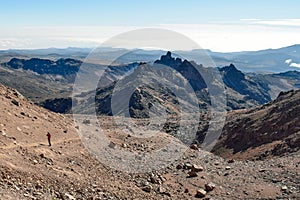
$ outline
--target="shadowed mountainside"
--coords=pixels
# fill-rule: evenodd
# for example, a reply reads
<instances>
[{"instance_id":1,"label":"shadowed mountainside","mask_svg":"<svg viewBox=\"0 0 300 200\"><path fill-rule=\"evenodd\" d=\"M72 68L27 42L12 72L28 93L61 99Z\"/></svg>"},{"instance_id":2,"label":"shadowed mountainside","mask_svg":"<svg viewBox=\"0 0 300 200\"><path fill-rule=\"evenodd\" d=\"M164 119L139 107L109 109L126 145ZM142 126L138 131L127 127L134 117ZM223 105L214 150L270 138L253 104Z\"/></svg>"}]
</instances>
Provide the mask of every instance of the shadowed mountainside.
<instances>
[{"instance_id":1,"label":"shadowed mountainside","mask_svg":"<svg viewBox=\"0 0 300 200\"><path fill-rule=\"evenodd\" d=\"M119 72L117 77L109 71L105 71L104 79L105 85L100 83L96 93L95 99L93 99L93 92L87 93L90 97L86 97L87 101L81 103L85 104L80 112L87 113L95 108L90 108L91 102L96 101L96 110L98 114L112 115L111 106L111 99L117 81L124 79L125 81L140 82L148 86L142 87L134 92L129 104L129 108L133 117L144 117L148 116L149 103L157 102L164 105L168 99L170 104L173 104L167 112L176 113L178 109L172 109L179 106L172 103L176 98L164 84L170 80L181 83L187 80L198 98L199 107L205 109L210 103L210 97L208 92L206 83L202 76L208 77L215 73L220 73L222 80L217 80L215 84L218 88L223 84L218 81L223 81L225 86L227 98L227 110L234 110L244 108L249 108L256 105L260 105L271 101L274 95L279 93L282 90L289 90L298 87L296 77L287 76L280 74L278 76L281 81L277 81L270 75L258 76L252 75L246 75L239 70L232 64L228 66L216 69L212 68L206 68L193 62L172 57L171 51L162 56L160 60L156 60L153 65L145 63L141 63L127 70ZM157 70L159 65L167 67L178 73L164 73ZM179 89L185 90L186 84L178 84ZM161 98L166 95L172 98ZM120 68L114 68L114 73ZM296 76L299 72L294 72ZM155 79L150 77L160 77ZM84 107L90 111L84 110ZM131 77L135 77L134 81ZM198 72L196 68L200 70ZM102 87L104 85L109 86ZM286 80L284 85L284 80Z\"/></svg>"},{"instance_id":2,"label":"shadowed mountainside","mask_svg":"<svg viewBox=\"0 0 300 200\"><path fill-rule=\"evenodd\" d=\"M18 89L27 97L34 102L44 106L52 111L64 113L70 113L71 105L70 96L72 96L72 85L82 61L73 59L59 59L55 61L47 59L37 59L39 58L24 59L12 58L8 63L2 63L0 70L0 82L4 84ZM232 65L218 68L226 88L227 100L227 110L233 110L250 107L263 104L272 100L282 91L300 88L300 72L294 71L276 74L245 74ZM155 61L153 65L163 65L169 67L179 73L178 77L174 78L181 82L186 79L194 90L199 100L199 104L200 108L205 108L210 103L210 99L206 84L203 77L213 73L214 68L207 68L192 61L183 60L172 56L171 52L167 52L166 55L162 55L160 59ZM99 114L111 114L109 101L115 84L120 80L134 73L145 64L152 65L151 63L129 63L131 64L116 66L108 66L92 64L89 67L97 73L104 73L99 83L99 88L96 93L96 105L100 105L96 109ZM149 102L153 101L164 102L156 98L165 92L159 92L154 95L155 89L161 90L162 84L156 84L146 89L149 91L143 91L146 87L136 91L130 102L132 116L140 117L144 116L148 116L147 111ZM161 77L163 82L170 78L166 74L166 77ZM173 94L168 94L173 99L176 98ZM195 69L195 65L200 70L201 74ZM138 94L140 90L144 94ZM149 76L154 73L153 69ZM168 89L163 87L168 93ZM89 102L94 100L89 98Z\"/></svg>"},{"instance_id":3,"label":"shadowed mountainside","mask_svg":"<svg viewBox=\"0 0 300 200\"><path fill-rule=\"evenodd\" d=\"M300 119L299 115L300 111L300 91L281 92L277 99L272 102L256 108L234 111L229 113L225 127L224 126L222 136L214 149L214 152L219 155L226 157L235 157L245 159L249 158L252 159L269 157L298 151L300 146Z\"/></svg>"}]
</instances>

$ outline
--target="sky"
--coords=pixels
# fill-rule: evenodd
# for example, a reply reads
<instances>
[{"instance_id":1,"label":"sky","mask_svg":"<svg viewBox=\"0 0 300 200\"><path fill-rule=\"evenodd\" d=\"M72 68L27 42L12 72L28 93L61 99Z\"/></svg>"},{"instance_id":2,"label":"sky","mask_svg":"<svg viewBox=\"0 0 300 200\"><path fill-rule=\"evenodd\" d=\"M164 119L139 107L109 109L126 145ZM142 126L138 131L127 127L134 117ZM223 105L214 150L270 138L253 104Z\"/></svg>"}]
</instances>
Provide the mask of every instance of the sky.
<instances>
[{"instance_id":1,"label":"sky","mask_svg":"<svg viewBox=\"0 0 300 200\"><path fill-rule=\"evenodd\" d=\"M127 31L145 28L158 28L172 30L184 35L198 43L202 48L225 52L278 48L295 44L300 44L300 1L266 0L239 1L235 0L220 1L214 0L207 1L193 0L153 0L149 1L133 0L112 0L108 1L100 0L11 0L0 0L1 9L0 14L0 49L29 49L54 47L58 48L73 47L95 47L114 36Z\"/></svg>"}]
</instances>

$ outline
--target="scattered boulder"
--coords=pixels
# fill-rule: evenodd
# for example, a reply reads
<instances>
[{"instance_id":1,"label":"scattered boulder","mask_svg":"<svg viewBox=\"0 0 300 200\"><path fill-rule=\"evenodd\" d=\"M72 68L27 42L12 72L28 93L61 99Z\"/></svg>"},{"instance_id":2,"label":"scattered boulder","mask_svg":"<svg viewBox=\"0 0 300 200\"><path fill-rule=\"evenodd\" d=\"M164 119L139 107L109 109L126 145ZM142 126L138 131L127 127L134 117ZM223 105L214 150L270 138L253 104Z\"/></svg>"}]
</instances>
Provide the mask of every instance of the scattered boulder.
<instances>
[{"instance_id":1,"label":"scattered boulder","mask_svg":"<svg viewBox=\"0 0 300 200\"><path fill-rule=\"evenodd\" d=\"M166 191L167 190L163 187L161 185L158 189L158 192L161 193L165 193Z\"/></svg>"},{"instance_id":2,"label":"scattered boulder","mask_svg":"<svg viewBox=\"0 0 300 200\"><path fill-rule=\"evenodd\" d=\"M185 163L184 165L184 169L192 169L193 165L189 163Z\"/></svg>"},{"instance_id":3,"label":"scattered boulder","mask_svg":"<svg viewBox=\"0 0 300 200\"><path fill-rule=\"evenodd\" d=\"M150 193L152 189L152 186L151 185L147 185L143 187L142 190L146 192Z\"/></svg>"},{"instance_id":4,"label":"scattered boulder","mask_svg":"<svg viewBox=\"0 0 300 200\"><path fill-rule=\"evenodd\" d=\"M188 176L189 178L196 177L198 176L197 172L196 172L192 170L188 172Z\"/></svg>"},{"instance_id":5,"label":"scattered boulder","mask_svg":"<svg viewBox=\"0 0 300 200\"><path fill-rule=\"evenodd\" d=\"M208 192L214 190L216 186L215 185L215 184L211 182L206 184L205 185L205 190Z\"/></svg>"},{"instance_id":6,"label":"scattered boulder","mask_svg":"<svg viewBox=\"0 0 300 200\"><path fill-rule=\"evenodd\" d=\"M287 191L288 189L289 188L285 185L281 187L282 192L283 191Z\"/></svg>"},{"instance_id":7,"label":"scattered boulder","mask_svg":"<svg viewBox=\"0 0 300 200\"><path fill-rule=\"evenodd\" d=\"M4 136L6 136L6 132L2 130L0 130L0 133Z\"/></svg>"},{"instance_id":8,"label":"scattered boulder","mask_svg":"<svg viewBox=\"0 0 300 200\"><path fill-rule=\"evenodd\" d=\"M90 124L92 122L88 119L84 119L83 122L83 124Z\"/></svg>"},{"instance_id":9,"label":"scattered boulder","mask_svg":"<svg viewBox=\"0 0 300 200\"><path fill-rule=\"evenodd\" d=\"M171 195L168 191L167 193L167 189L161 186L158 188L158 193L163 194L161 195L165 195L171 197Z\"/></svg>"},{"instance_id":10,"label":"scattered boulder","mask_svg":"<svg viewBox=\"0 0 300 200\"><path fill-rule=\"evenodd\" d=\"M161 184L161 181L158 176L154 175L153 174L150 178L150 182L154 184Z\"/></svg>"},{"instance_id":11,"label":"scattered boulder","mask_svg":"<svg viewBox=\"0 0 300 200\"><path fill-rule=\"evenodd\" d=\"M14 105L19 106L20 106L20 104L17 100L14 99L11 101Z\"/></svg>"},{"instance_id":12,"label":"scattered boulder","mask_svg":"<svg viewBox=\"0 0 300 200\"><path fill-rule=\"evenodd\" d=\"M65 197L66 195L67 199L72 200L76 200L76 198L71 195L67 193L65 193Z\"/></svg>"},{"instance_id":13,"label":"scattered boulder","mask_svg":"<svg viewBox=\"0 0 300 200\"><path fill-rule=\"evenodd\" d=\"M265 172L267 170L265 169L259 169L259 172Z\"/></svg>"},{"instance_id":14,"label":"scattered boulder","mask_svg":"<svg viewBox=\"0 0 300 200\"><path fill-rule=\"evenodd\" d=\"M193 144L189 147L194 150L199 150L199 148L197 144Z\"/></svg>"},{"instance_id":15,"label":"scattered boulder","mask_svg":"<svg viewBox=\"0 0 300 200\"><path fill-rule=\"evenodd\" d=\"M116 144L112 142L109 142L111 143L107 146L114 149L116 146Z\"/></svg>"},{"instance_id":16,"label":"scattered boulder","mask_svg":"<svg viewBox=\"0 0 300 200\"><path fill-rule=\"evenodd\" d=\"M204 170L205 169L201 166L199 166L195 164L193 164L191 170L196 172L200 172Z\"/></svg>"},{"instance_id":17,"label":"scattered boulder","mask_svg":"<svg viewBox=\"0 0 300 200\"><path fill-rule=\"evenodd\" d=\"M178 164L176 167L176 169L183 169L183 165L182 164Z\"/></svg>"},{"instance_id":18,"label":"scattered boulder","mask_svg":"<svg viewBox=\"0 0 300 200\"><path fill-rule=\"evenodd\" d=\"M197 189L197 192L195 196L197 198L201 198L205 197L205 196L207 192L203 189L199 189L198 191Z\"/></svg>"},{"instance_id":19,"label":"scattered boulder","mask_svg":"<svg viewBox=\"0 0 300 200\"><path fill-rule=\"evenodd\" d=\"M225 174L224 172L224 176L228 176L229 174L227 171Z\"/></svg>"}]
</instances>

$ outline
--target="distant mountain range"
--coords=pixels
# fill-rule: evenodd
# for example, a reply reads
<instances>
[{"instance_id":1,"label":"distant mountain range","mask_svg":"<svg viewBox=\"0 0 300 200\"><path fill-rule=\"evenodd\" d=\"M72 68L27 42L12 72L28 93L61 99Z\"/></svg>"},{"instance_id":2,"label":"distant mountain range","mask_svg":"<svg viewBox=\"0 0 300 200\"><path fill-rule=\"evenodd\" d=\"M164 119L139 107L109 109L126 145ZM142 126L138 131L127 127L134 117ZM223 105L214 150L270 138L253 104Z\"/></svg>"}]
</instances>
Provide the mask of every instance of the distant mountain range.
<instances>
[{"instance_id":1,"label":"distant mountain range","mask_svg":"<svg viewBox=\"0 0 300 200\"><path fill-rule=\"evenodd\" d=\"M232 63L240 70L244 72L276 73L294 70L300 71L300 44L295 45L276 49L269 49L257 51L249 51L225 53L215 52L209 50L205 50L206 54L209 55L218 67L226 66ZM7 62L13 58L20 58L29 59L34 57L53 60L57 60L61 58L71 58L79 60L82 60L88 56L92 49L86 48L71 48L61 49L51 48L49 49L25 50L10 50L0 51L0 62ZM138 62L152 62L160 58L161 55L166 53L166 51L158 50L151 50L135 49L130 51L130 54L127 49L105 47L96 50L100 52L103 59L101 64L105 64L110 63L111 59L115 57L115 55L119 55L126 52L126 56L120 57L117 62L120 64ZM174 55L183 59L193 60L197 63L203 63L203 56L202 50L195 50L189 51L173 51Z\"/></svg>"},{"instance_id":2,"label":"distant mountain range","mask_svg":"<svg viewBox=\"0 0 300 200\"><path fill-rule=\"evenodd\" d=\"M143 63L131 65L124 67L117 66L108 68L105 72L100 81L99 87L96 92L96 98L93 90L89 93L85 93L85 102L79 102L83 105L81 111L77 112L87 113L94 112L94 108L90 107L92 101L96 100L96 110L99 115L112 115L111 104L113 93L117 93L115 87L118 81L123 78L126 85L131 85L130 81L133 83L143 83L143 85L134 92L129 103L129 109L132 117L149 117L149 110L153 102L158 102L168 108L168 113L178 113L178 102L188 105L185 99L179 99L166 87L162 83L172 84L172 80L176 80L182 91L184 91L186 86L184 79L188 81L198 97L200 107L204 109L210 104L210 97L206 83L202 77L211 75L212 70L217 70L221 75L222 82L224 82L227 96L227 110L234 110L244 108L248 108L266 103L277 97L280 92L300 88L300 72L296 71L291 71L283 73L273 74L245 74L239 70L232 64L228 66L217 68L206 68L193 62L172 57L171 52L168 52L152 64ZM163 70L158 70L158 65L167 66L180 73L169 73ZM200 69L201 75L196 69ZM101 85L101 80L105 81ZM220 85L220 83L215 83L215 85ZM189 94L184 95L189 97ZM82 94L79 98L82 99Z\"/></svg>"},{"instance_id":3,"label":"distant mountain range","mask_svg":"<svg viewBox=\"0 0 300 200\"><path fill-rule=\"evenodd\" d=\"M152 82L158 81L153 78L159 76L158 72L151 69L151 66L163 65L171 68L180 74L172 74L162 71L163 77L161 81L166 82L170 80L181 82L184 86L186 78L198 97L200 107L205 108L210 102L209 92L203 77L211 74L213 70L217 70L221 75L222 81L225 85L227 96L227 110L246 108L266 103L276 98L280 92L300 88L300 72L295 70L281 73L246 73L238 69L235 65L231 64L216 68L208 68L195 62L173 56L171 52L167 52L159 58L150 62L134 62L126 64L116 65L106 67L106 65L89 63L89 67L96 72L105 72L99 83L96 95L97 114L105 114L111 115L110 102L113 90L116 83L120 80L127 77L137 76L136 80L145 83L143 76L137 73L147 71L148 77L152 77ZM56 60L43 58L29 58L27 59L14 57L6 62L1 63L0 72L0 83L16 88L33 101L47 108L56 112L70 112L72 101L69 99L71 95L73 83L77 73L82 63L81 59L67 58L60 58ZM135 92L131 100L131 114L136 117L143 117L148 116L148 104L153 101L164 104L170 99L172 103L168 112L173 113L177 112L176 97L159 84L143 87ZM135 56L140 56L140 60L144 60L144 58L156 57L157 53L162 51L151 51L137 50L120 58L121 62L130 61ZM297 45L283 49L275 50L267 50L260 52L255 53L261 55L271 51L281 52L296 57ZM80 49L66 49L65 51L53 49L44 50L39 54L48 55L58 51L65 55L69 52L80 52ZM109 50L114 51L122 51L122 49L109 49L103 49L109 56ZM254 54L254 52L246 52L244 53L236 53L237 57L248 54ZM84 94L93 98L92 92L84 91ZM233 60L233 56L228 54L222 56ZM39 52L38 50L24 51L34 54ZM165 95L166 99L158 99L158 97ZM11 50L10 53L16 52L21 53L25 52ZM201 72L201 74L195 70L195 65ZM93 110L88 104L84 107ZM147 56L143 56L143 52L147 52ZM87 104L95 99L89 99ZM193 50L193 54L198 50ZM219 85L222 83L215 83Z\"/></svg>"}]
</instances>

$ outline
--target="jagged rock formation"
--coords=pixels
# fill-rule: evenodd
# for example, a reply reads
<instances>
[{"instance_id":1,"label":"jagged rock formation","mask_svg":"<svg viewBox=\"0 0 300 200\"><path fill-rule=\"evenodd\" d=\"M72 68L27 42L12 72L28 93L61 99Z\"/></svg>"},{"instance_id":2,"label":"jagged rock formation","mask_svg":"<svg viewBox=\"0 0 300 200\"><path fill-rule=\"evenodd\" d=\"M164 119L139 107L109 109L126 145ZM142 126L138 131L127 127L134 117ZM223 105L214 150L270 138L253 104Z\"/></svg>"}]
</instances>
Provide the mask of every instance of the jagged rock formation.
<instances>
[{"instance_id":1,"label":"jagged rock formation","mask_svg":"<svg viewBox=\"0 0 300 200\"><path fill-rule=\"evenodd\" d=\"M40 105L47 105L48 109L56 111L60 101L63 104L60 107L69 109L60 109L59 112L69 112L70 105L71 101L67 100L72 94L72 84L75 78L77 72L82 62L78 60L70 59L59 59L56 61L45 59L32 58L32 59L24 59L13 58L9 62L2 64L2 68L0 69L1 83L19 89L24 95ZM282 91L299 88L300 87L299 72L295 71L277 74L269 74L265 75L253 74L245 74L237 69L233 64L219 68L224 83L226 88L227 98L227 110L234 110L243 108L247 108L265 103L273 99ZM204 67L193 62L173 57L171 52L167 52L166 55L162 55L160 59L155 61L153 65L160 65L167 66L176 71L187 80L194 90L199 100L199 106L205 109L210 102L209 90L207 92L207 85L202 76L205 76L213 70ZM98 108L92 108L97 110L99 114L110 114L109 103L108 90L113 89L113 85L121 79L129 75L146 63L132 63L127 65L113 66L108 66L99 83L100 90L97 91L97 101L105 100L103 107L101 102L97 102ZM135 111L140 113L135 116L147 116L147 114L138 111L137 107L146 109L149 106L143 105L138 105L134 102L134 98L144 96L136 92L130 103L135 105L135 109L131 109L133 116ZM104 70L104 66L90 64L92 69ZM151 91L148 91L147 97L149 102L156 98L151 98ZM194 66L201 70L201 74L196 70ZM166 74L165 79L171 78ZM161 86L157 85L151 88L156 88ZM177 77L178 81L183 78ZM59 101L54 98L61 98ZM25 70L20 73L20 69ZM105 90L105 94L100 93ZM66 101L61 99L66 97Z\"/></svg>"},{"instance_id":2,"label":"jagged rock formation","mask_svg":"<svg viewBox=\"0 0 300 200\"><path fill-rule=\"evenodd\" d=\"M221 76L226 88L227 98L227 109L232 110L244 108L247 108L269 102L271 100L271 96L269 93L270 88L264 86L269 85L262 81L256 84L255 80L239 71L233 64L219 69ZM207 86L202 76L209 76L213 69L209 69L190 61L185 60L183 61L179 58L173 58L171 52L167 52L167 54L162 56L160 60L156 60L153 66L147 68L148 76L157 76L155 70L156 65L167 66L179 73L178 75L165 73L162 77L160 73L160 80L151 80L154 82L164 82L169 79L174 80L183 81L183 77L190 84L197 96L199 101L199 107L204 110L210 102L209 90L207 92ZM133 93L129 107L132 117L146 117L149 107L147 104L152 101L162 102L169 98L158 100L157 98L165 95L162 93L168 93L168 89L158 83L150 86L143 87ZM125 72L126 70L118 73L118 78L111 74L111 70L106 72L104 80L109 80L105 77L114 77L116 78L110 78L110 86L101 87L101 83L96 93L96 109L99 115L100 114L112 115L110 102L114 87L118 80L123 77L130 76L135 76ZM130 67L131 73L137 73L142 70L145 64L142 63L134 67ZM143 81L140 79L145 79L145 76L136 76L136 82ZM195 65L200 70L201 74L195 69ZM174 96L170 99L178 98L170 93L169 96ZM119 68L114 68L114 75ZM103 81L103 85L107 85L107 81ZM154 94L155 90L161 92ZM141 99L147 99L147 101L141 101ZM164 92L160 91L163 89L167 91ZM90 99L87 101L90 102L94 100ZM175 111L169 111L174 113Z\"/></svg>"}]
</instances>

